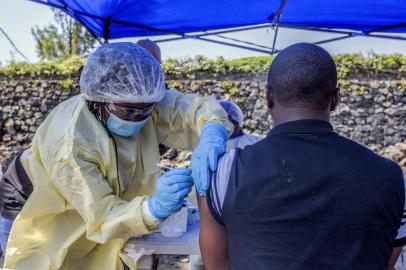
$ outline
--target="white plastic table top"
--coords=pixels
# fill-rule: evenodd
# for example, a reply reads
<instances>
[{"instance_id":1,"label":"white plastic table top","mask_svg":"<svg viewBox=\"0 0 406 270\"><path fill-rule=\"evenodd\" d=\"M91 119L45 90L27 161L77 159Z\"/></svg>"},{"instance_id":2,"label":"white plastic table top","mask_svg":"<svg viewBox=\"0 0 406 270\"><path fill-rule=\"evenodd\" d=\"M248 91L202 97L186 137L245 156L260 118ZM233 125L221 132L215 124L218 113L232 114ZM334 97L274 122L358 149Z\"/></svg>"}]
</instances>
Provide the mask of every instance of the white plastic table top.
<instances>
[{"instance_id":1,"label":"white plastic table top","mask_svg":"<svg viewBox=\"0 0 406 270\"><path fill-rule=\"evenodd\" d=\"M153 254L162 254L195 255L200 255L199 241L199 237L200 223L195 223L188 225L187 232L183 236L174 238L163 237L159 232L154 233L140 237L135 238L131 238L127 243L127 247L138 249L144 248L148 250L153 250Z\"/></svg>"}]
</instances>

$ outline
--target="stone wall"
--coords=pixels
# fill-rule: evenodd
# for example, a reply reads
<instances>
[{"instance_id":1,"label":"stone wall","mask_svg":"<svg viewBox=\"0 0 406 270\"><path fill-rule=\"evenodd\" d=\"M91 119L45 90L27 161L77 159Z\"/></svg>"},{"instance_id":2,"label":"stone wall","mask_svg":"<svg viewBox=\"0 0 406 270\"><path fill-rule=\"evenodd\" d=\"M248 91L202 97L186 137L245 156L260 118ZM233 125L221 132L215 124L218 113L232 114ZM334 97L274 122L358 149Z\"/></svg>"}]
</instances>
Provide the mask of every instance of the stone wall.
<instances>
[{"instance_id":1,"label":"stone wall","mask_svg":"<svg viewBox=\"0 0 406 270\"><path fill-rule=\"evenodd\" d=\"M342 102L332 117L332 122L338 132L367 146L376 151L394 160L406 168L406 94L404 90L405 81L391 79L381 80L363 79L340 80L342 91ZM11 156L23 148L28 146L37 127L51 110L60 102L78 93L77 85L72 84L72 80L60 78L35 80L22 78L18 79L0 78L0 164L6 165ZM241 74L230 77L197 78L182 80L170 80L168 85L186 92L197 92L204 95L214 95L220 98L231 99L240 105L246 116L244 127L246 131L264 136L270 129L272 122L267 111L264 94L265 85L264 74Z\"/></svg>"}]
</instances>

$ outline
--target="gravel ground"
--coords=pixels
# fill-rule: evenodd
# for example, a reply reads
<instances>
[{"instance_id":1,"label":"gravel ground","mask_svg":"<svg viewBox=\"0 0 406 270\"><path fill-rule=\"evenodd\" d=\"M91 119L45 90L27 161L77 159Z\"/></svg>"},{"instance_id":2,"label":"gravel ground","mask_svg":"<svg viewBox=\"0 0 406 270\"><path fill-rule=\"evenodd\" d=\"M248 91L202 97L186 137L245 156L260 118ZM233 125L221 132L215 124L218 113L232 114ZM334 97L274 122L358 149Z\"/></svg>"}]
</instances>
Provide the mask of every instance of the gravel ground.
<instances>
[{"instance_id":1,"label":"gravel ground","mask_svg":"<svg viewBox=\"0 0 406 270\"><path fill-rule=\"evenodd\" d=\"M158 270L188 270L188 266L189 258L188 256L181 255L177 256L171 255L160 255L159 258ZM397 270L406 270L405 263L406 262L405 255L405 251L403 251L403 253L399 259L399 260L395 268ZM4 257L2 254L0 257L0 265L2 266L4 261Z\"/></svg>"},{"instance_id":2,"label":"gravel ground","mask_svg":"<svg viewBox=\"0 0 406 270\"><path fill-rule=\"evenodd\" d=\"M159 258L158 270L188 270L189 257L187 256L182 255L178 256L170 255L160 255ZM2 254L0 257L0 266L3 266L4 261L4 257Z\"/></svg>"},{"instance_id":3,"label":"gravel ground","mask_svg":"<svg viewBox=\"0 0 406 270\"><path fill-rule=\"evenodd\" d=\"M187 256L182 255L178 256L168 255L160 255L159 258L158 270L188 270L189 257Z\"/></svg>"}]
</instances>

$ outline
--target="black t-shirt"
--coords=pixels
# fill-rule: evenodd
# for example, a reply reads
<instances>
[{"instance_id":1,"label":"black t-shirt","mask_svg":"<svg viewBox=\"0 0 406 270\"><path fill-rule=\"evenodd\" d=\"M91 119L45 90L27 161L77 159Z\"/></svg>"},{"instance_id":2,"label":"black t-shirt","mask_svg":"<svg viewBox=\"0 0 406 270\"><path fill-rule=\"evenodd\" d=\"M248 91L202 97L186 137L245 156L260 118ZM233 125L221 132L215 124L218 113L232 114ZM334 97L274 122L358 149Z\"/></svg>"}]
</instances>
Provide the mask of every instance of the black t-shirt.
<instances>
[{"instance_id":1,"label":"black t-shirt","mask_svg":"<svg viewBox=\"0 0 406 270\"><path fill-rule=\"evenodd\" d=\"M317 120L303 120L286 123L275 127L265 139L242 150L236 149L227 154L220 160L217 172L213 175L211 187L207 194L208 204L214 217L225 226L227 232L231 269L257 270L268 269L312 270L335 269L385 269L394 246L404 246L406 238L405 190L403 175L400 167L393 162L381 157L364 147L335 133L329 123Z\"/></svg>"}]
</instances>

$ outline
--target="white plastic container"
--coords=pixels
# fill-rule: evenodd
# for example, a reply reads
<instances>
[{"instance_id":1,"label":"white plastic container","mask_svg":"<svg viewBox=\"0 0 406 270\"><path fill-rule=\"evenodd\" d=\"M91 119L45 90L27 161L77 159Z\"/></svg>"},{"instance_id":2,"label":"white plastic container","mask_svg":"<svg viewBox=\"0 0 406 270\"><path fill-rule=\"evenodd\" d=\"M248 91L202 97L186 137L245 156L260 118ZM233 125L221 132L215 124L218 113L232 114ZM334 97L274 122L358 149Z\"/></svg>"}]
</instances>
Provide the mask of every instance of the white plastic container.
<instances>
[{"instance_id":1,"label":"white plastic container","mask_svg":"<svg viewBox=\"0 0 406 270\"><path fill-rule=\"evenodd\" d=\"M188 217L188 209L187 207L183 207L180 211L168 217L160 226L161 235L164 237L180 237L185 233L187 229Z\"/></svg>"}]
</instances>

